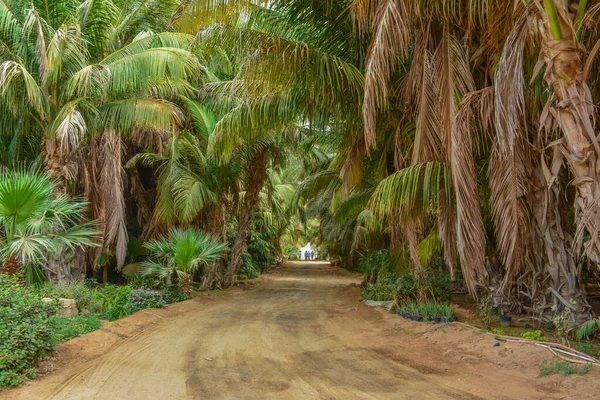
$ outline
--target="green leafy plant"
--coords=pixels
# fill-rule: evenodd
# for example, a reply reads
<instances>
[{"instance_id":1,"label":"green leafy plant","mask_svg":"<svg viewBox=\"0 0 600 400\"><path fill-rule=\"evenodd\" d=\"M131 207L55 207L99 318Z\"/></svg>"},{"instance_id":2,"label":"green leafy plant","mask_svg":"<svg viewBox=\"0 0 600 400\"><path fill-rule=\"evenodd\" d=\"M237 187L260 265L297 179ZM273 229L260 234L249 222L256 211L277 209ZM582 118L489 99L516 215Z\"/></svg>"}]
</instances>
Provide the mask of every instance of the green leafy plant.
<instances>
[{"instance_id":1,"label":"green leafy plant","mask_svg":"<svg viewBox=\"0 0 600 400\"><path fill-rule=\"evenodd\" d=\"M43 302L41 297L32 288L23 286L14 278L4 275L0 275L0 388L20 385L27 378L33 378L35 374L34 366L37 360L53 348L49 320L58 310L57 302Z\"/></svg>"},{"instance_id":2,"label":"green leafy plant","mask_svg":"<svg viewBox=\"0 0 600 400\"><path fill-rule=\"evenodd\" d=\"M577 374L582 375L588 373L592 367L591 362L581 366L564 361L560 361L554 360L550 361L544 360L539 367L539 371L541 375L560 374L566 376L573 374Z\"/></svg>"},{"instance_id":3,"label":"green leafy plant","mask_svg":"<svg viewBox=\"0 0 600 400\"><path fill-rule=\"evenodd\" d=\"M528 340L539 341L548 341L548 338L542 335L542 331L540 330L534 330L536 331L531 331L525 332L521 334L521 337Z\"/></svg>"},{"instance_id":4,"label":"green leafy plant","mask_svg":"<svg viewBox=\"0 0 600 400\"><path fill-rule=\"evenodd\" d=\"M106 285L101 289L94 292L95 296L102 304L104 311L103 317L111 321L121 318L129 313L126 307L128 294L135 288L129 285L120 286L114 285Z\"/></svg>"},{"instance_id":5,"label":"green leafy plant","mask_svg":"<svg viewBox=\"0 0 600 400\"><path fill-rule=\"evenodd\" d=\"M167 304L162 294L156 290L143 287L130 291L127 295L127 301L125 305L125 309L130 314L132 314L143 309L152 308L162 308Z\"/></svg>"},{"instance_id":6,"label":"green leafy plant","mask_svg":"<svg viewBox=\"0 0 600 400\"><path fill-rule=\"evenodd\" d=\"M78 336L98 329L101 325L99 317L95 315L81 315L75 316L55 315L48 320L51 331L51 342L55 345Z\"/></svg>"},{"instance_id":7,"label":"green leafy plant","mask_svg":"<svg viewBox=\"0 0 600 400\"><path fill-rule=\"evenodd\" d=\"M591 319L585 322L578 327L576 333L577 340L580 341L586 338L588 338L594 335L600 331L600 318L594 318L596 319Z\"/></svg>"},{"instance_id":8,"label":"green leafy plant","mask_svg":"<svg viewBox=\"0 0 600 400\"><path fill-rule=\"evenodd\" d=\"M5 264L24 265L26 269L26 276L28 283L41 282L44 278L39 272L38 265L43 265L50 258L63 256L63 252L78 247L98 245L97 240L98 232L93 222L81 222L86 203L72 199L65 195L57 194L56 185L48 175L40 172L23 170L11 171L4 170L0 174L0 245L2 249L0 256ZM48 269L47 273L57 273Z\"/></svg>"},{"instance_id":9,"label":"green leafy plant","mask_svg":"<svg viewBox=\"0 0 600 400\"><path fill-rule=\"evenodd\" d=\"M169 286L173 281L177 281L182 291L187 294L191 294L191 275L202 267L223 257L225 245L208 235L193 228L184 229L178 228L172 228L168 236L150 242L144 245L152 253L151 258L141 263L140 272L141 276L153 276L166 281Z\"/></svg>"}]
</instances>

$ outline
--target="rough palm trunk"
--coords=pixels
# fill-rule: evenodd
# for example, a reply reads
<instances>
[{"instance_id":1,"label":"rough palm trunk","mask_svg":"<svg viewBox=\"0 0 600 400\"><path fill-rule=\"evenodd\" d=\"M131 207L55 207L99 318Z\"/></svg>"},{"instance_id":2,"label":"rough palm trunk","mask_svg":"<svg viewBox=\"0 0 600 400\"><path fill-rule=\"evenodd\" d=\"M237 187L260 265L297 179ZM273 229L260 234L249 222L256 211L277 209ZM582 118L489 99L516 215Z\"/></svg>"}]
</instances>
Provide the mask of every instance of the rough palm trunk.
<instances>
[{"instance_id":1,"label":"rough palm trunk","mask_svg":"<svg viewBox=\"0 0 600 400\"><path fill-rule=\"evenodd\" d=\"M242 256L246 246L247 239L254 216L256 206L259 200L259 196L267 176L267 170L266 155L263 153L255 157L253 161L250 165L244 198L237 225L237 235L232 250L232 255L230 263L227 270L226 279L226 284L230 285L234 282L235 276L242 262Z\"/></svg>"},{"instance_id":2,"label":"rough palm trunk","mask_svg":"<svg viewBox=\"0 0 600 400\"><path fill-rule=\"evenodd\" d=\"M227 229L226 224L225 203L220 202L215 205L213 212L209 214L210 218L208 226L209 233L214 236L219 238L225 243L227 239L226 235ZM221 259L220 259L206 266L202 280L200 290L208 290L214 287L222 288L223 283L222 270L225 262Z\"/></svg>"},{"instance_id":3,"label":"rough palm trunk","mask_svg":"<svg viewBox=\"0 0 600 400\"><path fill-rule=\"evenodd\" d=\"M600 261L600 242L598 236L600 225L600 212L599 208L600 196L600 181L598 161L600 150L594 127L594 106L589 89L584 80L582 68L582 48L580 47L567 12L560 8L557 14L553 1L546 0L546 16L542 31L544 38L542 53L547 66L544 79L554 89L554 94L547 106L552 116L547 118L547 126L553 121L560 129L563 138L561 150L569 165L573 178L573 183L576 187L575 206L577 230L575 237L575 246L577 252L581 249L594 261Z\"/></svg>"},{"instance_id":4,"label":"rough palm trunk","mask_svg":"<svg viewBox=\"0 0 600 400\"><path fill-rule=\"evenodd\" d=\"M587 301L584 287L581 283L580 275L581 271L569 246L571 239L565 227L569 224L560 206L566 206L564 198L561 194L558 184L553 184L549 190L545 183L545 177L542 169L539 165L534 172L532 190L530 201L532 208L532 233L534 242L534 249L540 249L532 254L535 260L531 278L527 283L532 303L532 312L543 322L550 320L562 310L566 308L570 310L572 319L571 323L575 325L587 320L591 317L591 308Z\"/></svg>"}]
</instances>

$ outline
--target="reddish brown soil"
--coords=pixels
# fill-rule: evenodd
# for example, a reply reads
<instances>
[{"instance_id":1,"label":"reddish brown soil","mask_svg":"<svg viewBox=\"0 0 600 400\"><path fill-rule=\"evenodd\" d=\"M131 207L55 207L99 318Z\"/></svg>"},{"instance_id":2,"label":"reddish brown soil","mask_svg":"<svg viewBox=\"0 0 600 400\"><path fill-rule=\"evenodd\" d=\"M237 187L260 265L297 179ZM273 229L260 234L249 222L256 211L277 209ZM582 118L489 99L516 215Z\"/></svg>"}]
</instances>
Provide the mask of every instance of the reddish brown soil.
<instances>
[{"instance_id":1,"label":"reddish brown soil","mask_svg":"<svg viewBox=\"0 0 600 400\"><path fill-rule=\"evenodd\" d=\"M324 263L301 263L297 262L263 277L245 289L235 288L219 294L213 293L160 310L147 310L106 325L102 329L60 345L53 359L45 363L45 367L55 370L21 388L1 393L0 398L13 399L338 399L597 399L600 392L600 375L597 367L584 376L539 376L538 365L542 360L552 358L547 350L527 345L504 343L496 348L494 337L458 324L441 326L407 321L384 310L370 308L359 302L358 276Z\"/></svg>"}]
</instances>

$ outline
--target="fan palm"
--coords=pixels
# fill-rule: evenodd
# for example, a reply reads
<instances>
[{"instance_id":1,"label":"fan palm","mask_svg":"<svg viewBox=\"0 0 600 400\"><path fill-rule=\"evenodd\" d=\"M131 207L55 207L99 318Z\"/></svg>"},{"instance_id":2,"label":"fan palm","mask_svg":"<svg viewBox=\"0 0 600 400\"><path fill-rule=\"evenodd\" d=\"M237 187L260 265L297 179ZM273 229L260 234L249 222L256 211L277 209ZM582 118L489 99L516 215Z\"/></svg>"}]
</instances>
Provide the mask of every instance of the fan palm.
<instances>
[{"instance_id":1,"label":"fan palm","mask_svg":"<svg viewBox=\"0 0 600 400\"><path fill-rule=\"evenodd\" d=\"M143 262L140 267L140 275L145 276L151 276L166 280L169 285L173 280L177 281L182 291L187 294L191 294L191 276L201 268L222 258L226 248L224 244L204 233L194 228L172 228L168 236L164 236L159 239L148 242L144 245L151 253L150 259Z\"/></svg>"},{"instance_id":2,"label":"fan palm","mask_svg":"<svg viewBox=\"0 0 600 400\"><path fill-rule=\"evenodd\" d=\"M3 250L0 255L5 265L10 264L25 265L28 281L32 282L38 266L42 266L42 270L48 278L59 283L69 282L77 271L71 271L69 255L76 248L98 245L99 233L94 222L82 222L86 202L71 199L67 195L55 193L57 186L46 174L35 171L16 170L18 171L3 171L0 175L0 225L2 229L0 244Z\"/></svg>"}]
</instances>

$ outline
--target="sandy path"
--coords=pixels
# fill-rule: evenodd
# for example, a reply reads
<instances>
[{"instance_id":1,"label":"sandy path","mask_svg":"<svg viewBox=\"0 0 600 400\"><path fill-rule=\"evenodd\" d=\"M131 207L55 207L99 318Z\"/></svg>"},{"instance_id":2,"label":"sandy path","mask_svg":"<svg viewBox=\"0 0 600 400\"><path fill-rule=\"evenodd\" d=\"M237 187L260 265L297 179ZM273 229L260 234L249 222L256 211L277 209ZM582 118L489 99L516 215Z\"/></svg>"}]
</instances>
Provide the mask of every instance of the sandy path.
<instances>
[{"instance_id":1,"label":"sandy path","mask_svg":"<svg viewBox=\"0 0 600 400\"><path fill-rule=\"evenodd\" d=\"M165 310L143 311L90 334L61 345L56 361L57 370L25 387L0 394L9 399L350 399L505 399L592 398L599 388L598 371L592 371L593 376L561 378L553 377L537 378L537 363L548 356L542 350L522 347L493 347L493 337L475 334L464 327L452 326L443 327L405 321L388 313L367 307L358 302L359 290L349 285L360 281L357 276L324 263L294 263L260 279L246 290L236 289L174 305Z\"/></svg>"}]
</instances>

